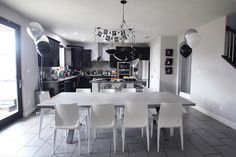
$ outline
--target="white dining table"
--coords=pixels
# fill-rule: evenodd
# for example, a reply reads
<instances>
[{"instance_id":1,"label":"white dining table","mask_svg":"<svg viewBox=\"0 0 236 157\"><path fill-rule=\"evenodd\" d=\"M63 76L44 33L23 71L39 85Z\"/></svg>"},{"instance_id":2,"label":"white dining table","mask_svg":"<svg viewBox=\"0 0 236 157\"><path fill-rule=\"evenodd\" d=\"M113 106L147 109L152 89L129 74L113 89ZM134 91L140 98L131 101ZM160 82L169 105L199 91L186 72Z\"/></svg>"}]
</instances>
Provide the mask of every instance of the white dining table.
<instances>
[{"instance_id":1,"label":"white dining table","mask_svg":"<svg viewBox=\"0 0 236 157\"><path fill-rule=\"evenodd\" d=\"M144 104L148 105L148 107L156 107L160 106L160 104L164 102L168 103L179 102L183 104L183 106L195 106L195 103L191 101L178 96L172 93L168 92L137 92L133 93L125 92L127 93L122 92L108 93L86 93L66 92L62 92L48 100L45 101L37 105L37 107L42 108L54 108L55 103L56 104L62 104L77 103L79 106L84 107L89 107L94 103L98 104L99 103L112 103L116 106L118 107L123 106L127 103Z\"/></svg>"},{"instance_id":2,"label":"white dining table","mask_svg":"<svg viewBox=\"0 0 236 157\"><path fill-rule=\"evenodd\" d=\"M195 103L191 101L181 97L169 92L137 92L133 93L129 92L123 93L125 92L105 93L88 93L68 92L63 92L37 105L38 108L41 108L41 114L40 112L41 120L44 115L43 109L54 108L55 104L65 104L76 103L81 107L86 108L90 108L91 104L97 104L102 103L100 104L109 103L113 103L116 109L117 108L124 107L125 104L128 103L143 104L148 106L148 108L152 108L159 107L161 103L165 102L166 103L182 103L184 107L189 106L195 106ZM74 131L70 130L68 134L67 141L67 143L72 143Z\"/></svg>"}]
</instances>

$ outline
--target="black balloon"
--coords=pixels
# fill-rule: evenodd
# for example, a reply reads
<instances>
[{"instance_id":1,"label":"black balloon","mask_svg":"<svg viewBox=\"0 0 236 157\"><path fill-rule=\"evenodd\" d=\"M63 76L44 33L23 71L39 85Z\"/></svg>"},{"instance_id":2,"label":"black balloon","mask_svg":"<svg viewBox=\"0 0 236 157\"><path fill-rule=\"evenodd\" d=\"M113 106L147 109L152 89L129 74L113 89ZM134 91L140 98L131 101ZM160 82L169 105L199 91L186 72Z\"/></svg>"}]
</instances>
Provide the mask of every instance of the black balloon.
<instances>
[{"instance_id":1,"label":"black balloon","mask_svg":"<svg viewBox=\"0 0 236 157\"><path fill-rule=\"evenodd\" d=\"M115 49L109 49L105 51L110 55L113 55L117 53L118 51Z\"/></svg>"},{"instance_id":2,"label":"black balloon","mask_svg":"<svg viewBox=\"0 0 236 157\"><path fill-rule=\"evenodd\" d=\"M181 46L180 51L181 55L185 58L187 58L192 52L192 48L191 48L186 44L185 44Z\"/></svg>"},{"instance_id":3,"label":"black balloon","mask_svg":"<svg viewBox=\"0 0 236 157\"><path fill-rule=\"evenodd\" d=\"M116 50L118 51L115 55L114 53L114 57L121 61L127 61L127 57L125 53L121 51Z\"/></svg>"},{"instance_id":4,"label":"black balloon","mask_svg":"<svg viewBox=\"0 0 236 157\"><path fill-rule=\"evenodd\" d=\"M46 56L50 53L51 47L49 43L45 41L42 41L38 42L36 46L38 53L42 56Z\"/></svg>"}]
</instances>

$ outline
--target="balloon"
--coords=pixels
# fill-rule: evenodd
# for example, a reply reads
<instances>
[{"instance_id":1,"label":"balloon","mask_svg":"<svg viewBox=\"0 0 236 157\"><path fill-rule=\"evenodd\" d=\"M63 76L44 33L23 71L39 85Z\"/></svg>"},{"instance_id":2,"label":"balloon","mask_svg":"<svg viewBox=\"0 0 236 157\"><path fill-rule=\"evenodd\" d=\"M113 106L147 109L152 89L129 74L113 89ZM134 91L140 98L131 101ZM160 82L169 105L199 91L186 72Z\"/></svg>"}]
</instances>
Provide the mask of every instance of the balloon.
<instances>
[{"instance_id":1,"label":"balloon","mask_svg":"<svg viewBox=\"0 0 236 157\"><path fill-rule=\"evenodd\" d=\"M48 39L44 34L36 43L36 49L37 51L40 56L46 56L50 53L51 47L49 43Z\"/></svg>"},{"instance_id":2,"label":"balloon","mask_svg":"<svg viewBox=\"0 0 236 157\"><path fill-rule=\"evenodd\" d=\"M189 47L193 48L199 44L200 42L200 36L199 34L195 29L191 28L192 29L187 30L185 33L184 37Z\"/></svg>"},{"instance_id":3,"label":"balloon","mask_svg":"<svg viewBox=\"0 0 236 157\"><path fill-rule=\"evenodd\" d=\"M27 32L29 35L34 41L36 44L37 40L38 40L42 37L44 32L43 28L39 23L35 22L31 22L27 28Z\"/></svg>"},{"instance_id":4,"label":"balloon","mask_svg":"<svg viewBox=\"0 0 236 157\"><path fill-rule=\"evenodd\" d=\"M138 58L134 60L133 60L131 64L131 65L134 69L138 64L139 62L139 58Z\"/></svg>"},{"instance_id":5,"label":"balloon","mask_svg":"<svg viewBox=\"0 0 236 157\"><path fill-rule=\"evenodd\" d=\"M191 54L192 50L187 44L183 44L180 49L180 52L183 57L186 58Z\"/></svg>"},{"instance_id":6,"label":"balloon","mask_svg":"<svg viewBox=\"0 0 236 157\"><path fill-rule=\"evenodd\" d=\"M110 55L113 55L117 53L118 51L115 49L109 49L105 51Z\"/></svg>"}]
</instances>

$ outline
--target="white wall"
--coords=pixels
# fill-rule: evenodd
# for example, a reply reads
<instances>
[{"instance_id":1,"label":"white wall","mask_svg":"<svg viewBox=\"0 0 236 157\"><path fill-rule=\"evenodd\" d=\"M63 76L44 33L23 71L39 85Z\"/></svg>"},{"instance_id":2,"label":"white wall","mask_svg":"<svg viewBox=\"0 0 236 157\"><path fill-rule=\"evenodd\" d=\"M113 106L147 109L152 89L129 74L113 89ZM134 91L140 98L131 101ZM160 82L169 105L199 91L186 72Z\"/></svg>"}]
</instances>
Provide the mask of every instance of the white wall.
<instances>
[{"instance_id":1,"label":"white wall","mask_svg":"<svg viewBox=\"0 0 236 157\"><path fill-rule=\"evenodd\" d=\"M5 18L21 26L21 62L22 84L22 88L23 108L23 115L26 116L32 113L35 109L35 99L34 92L37 87L38 83L38 66L37 53L35 49L35 46L32 40L28 35L26 31L26 29L28 25L31 21L20 14L9 8L1 4L0 5L0 15ZM46 29L46 35L49 35L49 31L48 33ZM60 40L62 40L58 37L54 39ZM51 37L52 33L50 33ZM56 36L52 36L53 38Z\"/></svg>"},{"instance_id":2,"label":"white wall","mask_svg":"<svg viewBox=\"0 0 236 157\"><path fill-rule=\"evenodd\" d=\"M150 44L150 88L156 88L159 92L160 88L160 69L161 63L160 65L161 55L161 37L156 38L154 41L153 40Z\"/></svg>"},{"instance_id":3,"label":"white wall","mask_svg":"<svg viewBox=\"0 0 236 157\"><path fill-rule=\"evenodd\" d=\"M216 20L201 27L197 28L201 36L201 43L197 47L193 49L192 55L192 63L191 86L191 96L193 100L196 104L198 109L207 114L232 127L236 129L236 98L235 100L236 92L236 82L235 84L236 76L236 69L234 68L224 60L221 57L224 51L226 17L223 17Z\"/></svg>"},{"instance_id":4,"label":"white wall","mask_svg":"<svg viewBox=\"0 0 236 157\"><path fill-rule=\"evenodd\" d=\"M160 81L160 91L168 91L174 93L176 93L176 89L177 73L177 50L178 38L175 36L162 36L161 39L161 58ZM172 68L173 72L172 74L165 74L165 62L166 58L173 58L173 64ZM166 57L165 54L165 50L167 49L173 49L173 57Z\"/></svg>"}]
</instances>

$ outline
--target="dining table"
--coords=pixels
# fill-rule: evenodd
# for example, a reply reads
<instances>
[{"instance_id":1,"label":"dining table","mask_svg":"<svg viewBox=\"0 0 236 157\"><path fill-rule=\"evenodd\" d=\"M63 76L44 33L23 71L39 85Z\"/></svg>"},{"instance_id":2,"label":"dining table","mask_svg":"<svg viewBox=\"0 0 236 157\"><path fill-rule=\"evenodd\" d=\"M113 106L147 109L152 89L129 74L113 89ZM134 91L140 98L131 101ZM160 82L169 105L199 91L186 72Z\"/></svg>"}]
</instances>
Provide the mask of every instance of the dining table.
<instances>
[{"instance_id":1,"label":"dining table","mask_svg":"<svg viewBox=\"0 0 236 157\"><path fill-rule=\"evenodd\" d=\"M195 103L187 99L181 97L170 92L129 92L123 93L125 92L105 93L88 93L68 92L62 92L50 98L50 99L43 102L36 106L42 110L44 109L53 108L57 104L69 104L74 103L78 104L81 108L90 108L91 104L101 104L110 103L114 104L115 108L120 108L125 106L125 104L130 104L130 103L139 105L140 104L147 105L149 109L150 108L153 108L158 107L163 103L182 103L184 107L195 106ZM72 143L73 137L73 130L70 130L70 131L67 138L67 143ZM40 112L41 116L43 116L43 112Z\"/></svg>"}]
</instances>

